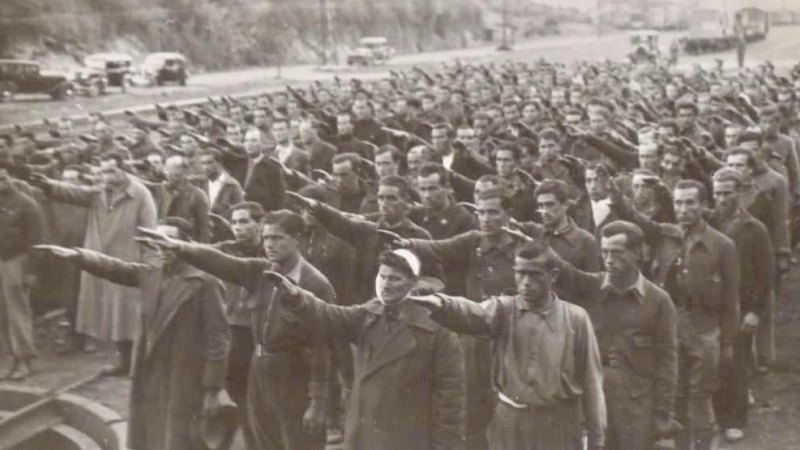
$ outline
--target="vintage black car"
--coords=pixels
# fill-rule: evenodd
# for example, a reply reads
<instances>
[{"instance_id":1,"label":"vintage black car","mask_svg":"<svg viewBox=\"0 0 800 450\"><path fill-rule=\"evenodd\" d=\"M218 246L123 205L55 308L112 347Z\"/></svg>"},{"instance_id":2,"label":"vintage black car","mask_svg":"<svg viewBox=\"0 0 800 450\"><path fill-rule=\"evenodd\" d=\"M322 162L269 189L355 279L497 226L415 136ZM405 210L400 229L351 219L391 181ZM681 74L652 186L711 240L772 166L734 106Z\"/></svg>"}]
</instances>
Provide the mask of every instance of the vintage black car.
<instances>
[{"instance_id":1,"label":"vintage black car","mask_svg":"<svg viewBox=\"0 0 800 450\"><path fill-rule=\"evenodd\" d=\"M0 102L12 100L16 94L46 94L57 100L65 99L74 93L74 87L66 73L42 68L39 62L22 60L0 60Z\"/></svg>"},{"instance_id":2,"label":"vintage black car","mask_svg":"<svg viewBox=\"0 0 800 450\"><path fill-rule=\"evenodd\" d=\"M185 87L188 77L188 70L186 58L179 53L165 52L158 53L152 53L146 56L141 66L141 77L147 85L154 85L161 86L167 83L176 83Z\"/></svg>"},{"instance_id":3,"label":"vintage black car","mask_svg":"<svg viewBox=\"0 0 800 450\"><path fill-rule=\"evenodd\" d=\"M87 56L84 60L85 67L104 72L109 87L120 87L124 91L126 87L130 82L130 77L132 70L132 66L133 58L129 55L122 53L98 53Z\"/></svg>"}]
</instances>

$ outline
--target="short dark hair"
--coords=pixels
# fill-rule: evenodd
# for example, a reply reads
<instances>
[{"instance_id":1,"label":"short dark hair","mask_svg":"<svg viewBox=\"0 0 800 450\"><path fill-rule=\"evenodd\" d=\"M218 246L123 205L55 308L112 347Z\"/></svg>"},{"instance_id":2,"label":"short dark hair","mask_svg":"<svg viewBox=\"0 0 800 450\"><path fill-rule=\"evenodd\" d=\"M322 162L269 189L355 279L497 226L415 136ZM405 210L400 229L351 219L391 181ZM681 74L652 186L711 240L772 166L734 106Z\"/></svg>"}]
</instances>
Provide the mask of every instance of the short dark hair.
<instances>
[{"instance_id":1,"label":"short dark hair","mask_svg":"<svg viewBox=\"0 0 800 450\"><path fill-rule=\"evenodd\" d=\"M282 228L287 234L295 236L305 232L305 224L300 214L284 209L285 210L280 210L269 212L264 216L263 225L276 225Z\"/></svg>"},{"instance_id":2,"label":"short dark hair","mask_svg":"<svg viewBox=\"0 0 800 450\"><path fill-rule=\"evenodd\" d=\"M519 161L521 156L520 148L513 145L505 145L500 147L495 151L495 157L497 153L497 152L504 151L510 151L512 154L512 156L515 161Z\"/></svg>"},{"instance_id":3,"label":"short dark hair","mask_svg":"<svg viewBox=\"0 0 800 450\"><path fill-rule=\"evenodd\" d=\"M185 218L173 216L169 216L160 220L157 224L164 226L169 226L177 228L179 233L179 238L182 240L196 240L197 238L195 231L195 227L193 223Z\"/></svg>"},{"instance_id":4,"label":"short dark hair","mask_svg":"<svg viewBox=\"0 0 800 450\"><path fill-rule=\"evenodd\" d=\"M341 153L334 156L331 161L331 165L340 164L346 162L350 162L351 166L356 170L360 157L357 153L353 152L344 152L346 153Z\"/></svg>"},{"instance_id":5,"label":"short dark hair","mask_svg":"<svg viewBox=\"0 0 800 450\"><path fill-rule=\"evenodd\" d=\"M111 160L116 161L118 169L124 169L124 164L127 158L123 151L117 150L110 150L100 155L98 159L100 161L107 161Z\"/></svg>"},{"instance_id":6,"label":"short dark hair","mask_svg":"<svg viewBox=\"0 0 800 450\"><path fill-rule=\"evenodd\" d=\"M747 163L750 168L755 168L757 164L757 159L755 153L749 149L738 147L734 147L736 148L729 149L724 155L727 161L727 157L737 155L745 155L747 158Z\"/></svg>"},{"instance_id":7,"label":"short dark hair","mask_svg":"<svg viewBox=\"0 0 800 450\"><path fill-rule=\"evenodd\" d=\"M569 200L569 189L566 183L560 180L545 180L538 185L534 191L534 197L537 198L541 195L549 194L553 194L558 201L563 204Z\"/></svg>"},{"instance_id":8,"label":"short dark hair","mask_svg":"<svg viewBox=\"0 0 800 450\"><path fill-rule=\"evenodd\" d=\"M446 168L441 164L434 162L426 162L420 166L417 172L417 177L428 177L437 173L439 176L440 185L444 187L449 186L449 174Z\"/></svg>"},{"instance_id":9,"label":"short dark hair","mask_svg":"<svg viewBox=\"0 0 800 450\"><path fill-rule=\"evenodd\" d=\"M696 189L698 193L698 200L701 202L706 202L708 197L707 190L704 184L696 180L690 179L684 179L679 181L678 181L674 187L674 190L692 189Z\"/></svg>"},{"instance_id":10,"label":"short dark hair","mask_svg":"<svg viewBox=\"0 0 800 450\"><path fill-rule=\"evenodd\" d=\"M658 124L658 128L671 128L676 134L678 131L678 127L677 122L673 119L663 119L665 120L661 120Z\"/></svg>"},{"instance_id":11,"label":"short dark hair","mask_svg":"<svg viewBox=\"0 0 800 450\"><path fill-rule=\"evenodd\" d=\"M415 278L416 276L413 271L407 260L389 250L384 250L379 254L378 261L380 265L385 265L401 271L411 278Z\"/></svg>"},{"instance_id":12,"label":"short dark hair","mask_svg":"<svg viewBox=\"0 0 800 450\"><path fill-rule=\"evenodd\" d=\"M763 132L759 129L746 129L739 137L739 143L740 145L745 142L749 142L756 141L760 145L762 144L764 139Z\"/></svg>"},{"instance_id":13,"label":"short dark hair","mask_svg":"<svg viewBox=\"0 0 800 450\"><path fill-rule=\"evenodd\" d=\"M398 188L400 192L401 199L408 200L410 195L410 187L408 181L404 177L397 175L388 175L380 178L378 182L379 186L389 186Z\"/></svg>"},{"instance_id":14,"label":"short dark hair","mask_svg":"<svg viewBox=\"0 0 800 450\"><path fill-rule=\"evenodd\" d=\"M390 153L394 162L399 164L403 160L403 155L397 147L391 144L385 144L378 147L374 154L376 156L381 155L386 153Z\"/></svg>"},{"instance_id":15,"label":"short dark hair","mask_svg":"<svg viewBox=\"0 0 800 450\"><path fill-rule=\"evenodd\" d=\"M501 200L501 206L504 210L508 211L513 207L511 198L506 195L504 190L500 187L495 186L484 191L480 192L475 201L482 201L491 200L496 198Z\"/></svg>"},{"instance_id":16,"label":"short dark hair","mask_svg":"<svg viewBox=\"0 0 800 450\"><path fill-rule=\"evenodd\" d=\"M541 130L538 137L540 142L543 140L550 140L554 141L559 142L560 138L560 133L556 130L552 128L546 128Z\"/></svg>"},{"instance_id":17,"label":"short dark hair","mask_svg":"<svg viewBox=\"0 0 800 450\"><path fill-rule=\"evenodd\" d=\"M265 218L266 213L262 205L256 202L249 201L245 201L232 205L229 209L230 217L236 210L248 210L251 219L257 222L261 222Z\"/></svg>"},{"instance_id":18,"label":"short dark hair","mask_svg":"<svg viewBox=\"0 0 800 450\"><path fill-rule=\"evenodd\" d=\"M727 167L723 167L714 173L712 179L715 182L732 182L736 183L737 189L741 188L743 183L742 176L736 171L732 169Z\"/></svg>"},{"instance_id":19,"label":"short dark hair","mask_svg":"<svg viewBox=\"0 0 800 450\"><path fill-rule=\"evenodd\" d=\"M601 229L601 237L609 238L616 235L622 234L626 236L626 247L631 250L640 250L644 242L644 232L638 225L624 220L616 220L604 225Z\"/></svg>"},{"instance_id":20,"label":"short dark hair","mask_svg":"<svg viewBox=\"0 0 800 450\"><path fill-rule=\"evenodd\" d=\"M537 240L527 241L517 248L515 253L515 257L520 259L531 260L544 256L546 257L546 265L547 269L551 269L556 266L550 254L550 247L544 240L538 239Z\"/></svg>"}]
</instances>

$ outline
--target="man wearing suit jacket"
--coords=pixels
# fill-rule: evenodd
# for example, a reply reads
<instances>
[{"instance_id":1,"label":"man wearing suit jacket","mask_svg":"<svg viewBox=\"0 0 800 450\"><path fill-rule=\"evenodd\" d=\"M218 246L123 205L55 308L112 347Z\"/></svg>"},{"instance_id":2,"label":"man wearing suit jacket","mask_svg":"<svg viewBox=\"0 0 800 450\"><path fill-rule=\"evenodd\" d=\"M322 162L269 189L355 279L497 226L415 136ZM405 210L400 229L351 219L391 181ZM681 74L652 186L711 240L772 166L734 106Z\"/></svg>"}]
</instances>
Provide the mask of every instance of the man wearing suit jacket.
<instances>
[{"instance_id":1,"label":"man wearing suit jacket","mask_svg":"<svg viewBox=\"0 0 800 450\"><path fill-rule=\"evenodd\" d=\"M344 448L348 450L380 449L385 450L428 450L463 450L465 401L463 359L457 335L435 323L425 308L407 300L417 282L421 265L419 259L407 249L383 252L380 257L378 275L375 280L376 298L362 305L346 307L330 305L305 290L283 284L282 302L326 340L338 339L355 345L355 378L347 414Z\"/></svg>"},{"instance_id":2,"label":"man wearing suit jacket","mask_svg":"<svg viewBox=\"0 0 800 450\"><path fill-rule=\"evenodd\" d=\"M200 164L206 178L201 184L201 189L208 195L211 213L223 216L227 216L231 206L242 202L243 198L243 191L241 186L223 167L217 156L214 152L209 151L204 153L200 156Z\"/></svg>"},{"instance_id":3,"label":"man wearing suit jacket","mask_svg":"<svg viewBox=\"0 0 800 450\"><path fill-rule=\"evenodd\" d=\"M304 150L309 154L310 162L310 170L323 170L329 172L332 170L332 158L336 155L337 151L335 146L322 140L319 136L315 123L311 120L305 120L300 123L299 131Z\"/></svg>"},{"instance_id":4,"label":"man wearing suit jacket","mask_svg":"<svg viewBox=\"0 0 800 450\"><path fill-rule=\"evenodd\" d=\"M306 326L279 301L274 281L263 273L268 270L278 272L325 302L333 303L335 295L332 287L323 274L302 257L299 246L304 227L302 216L285 210L268 213L264 218L261 233L265 258L240 258L225 254L211 247L184 242L155 233L148 233L155 244L173 251L182 260L225 281L245 288L256 346L251 366L247 389L245 439L250 450L323 450L325 445L325 432L330 354L328 342L318 338L312 328Z\"/></svg>"},{"instance_id":5,"label":"man wearing suit jacket","mask_svg":"<svg viewBox=\"0 0 800 450\"><path fill-rule=\"evenodd\" d=\"M446 123L439 123L434 126L431 133L431 140L437 155L438 161L442 163L444 167L460 174L474 181L484 175L495 173L494 169L485 158L471 151L463 145L454 145L451 141L451 135L452 131Z\"/></svg>"},{"instance_id":6,"label":"man wearing suit jacket","mask_svg":"<svg viewBox=\"0 0 800 450\"><path fill-rule=\"evenodd\" d=\"M290 138L289 127L289 122L285 119L277 119L273 122L272 129L273 135L276 141L276 145L271 155L283 164L286 168L298 171L306 175L310 175L310 159L308 153L296 147Z\"/></svg>"}]
</instances>

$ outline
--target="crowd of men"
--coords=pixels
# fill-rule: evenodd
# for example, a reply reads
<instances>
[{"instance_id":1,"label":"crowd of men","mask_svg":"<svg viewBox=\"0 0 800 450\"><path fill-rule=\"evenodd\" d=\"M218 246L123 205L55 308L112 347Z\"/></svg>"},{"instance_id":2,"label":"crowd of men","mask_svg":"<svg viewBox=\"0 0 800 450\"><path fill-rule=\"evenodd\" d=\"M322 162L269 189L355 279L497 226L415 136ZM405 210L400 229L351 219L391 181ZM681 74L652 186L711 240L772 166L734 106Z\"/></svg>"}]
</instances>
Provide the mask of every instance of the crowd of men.
<instances>
[{"instance_id":1,"label":"crowd of men","mask_svg":"<svg viewBox=\"0 0 800 450\"><path fill-rule=\"evenodd\" d=\"M774 311L800 235L800 69L781 77L770 63L736 71L693 69L689 73L651 63L577 63L569 66L540 61L492 65L453 64L429 71L417 68L373 82L340 81L239 99L223 97L185 108L156 105L157 119L127 112L122 122L91 114L87 133L79 134L70 118L48 120L46 133L17 128L0 139L0 339L13 358L5 379L21 381L30 376L36 353L32 317L46 310L65 308L71 327L61 352L95 352L97 342L115 342L120 357L104 374L133 377L128 446L138 450L196 449L190 431L197 416L212 414L229 394L237 406L249 450L320 450L338 439L348 449L651 449L671 439L678 449L710 449L718 439L742 440L746 426L752 377L774 363Z\"/></svg>"}]
</instances>

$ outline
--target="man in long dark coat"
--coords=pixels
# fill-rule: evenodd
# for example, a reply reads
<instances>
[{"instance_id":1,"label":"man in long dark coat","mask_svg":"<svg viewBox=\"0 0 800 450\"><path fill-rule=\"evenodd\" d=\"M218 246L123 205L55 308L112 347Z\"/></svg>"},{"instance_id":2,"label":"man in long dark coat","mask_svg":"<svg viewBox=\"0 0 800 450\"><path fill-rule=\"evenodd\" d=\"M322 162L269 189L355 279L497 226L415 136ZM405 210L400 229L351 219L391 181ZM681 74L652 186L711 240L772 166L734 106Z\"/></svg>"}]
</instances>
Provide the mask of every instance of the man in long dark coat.
<instances>
[{"instance_id":1,"label":"man in long dark coat","mask_svg":"<svg viewBox=\"0 0 800 450\"><path fill-rule=\"evenodd\" d=\"M192 420L201 415L212 412L220 402L220 393L225 381L227 359L230 346L229 331L223 308L223 287L221 281L177 259L173 252L161 251L161 267L128 262L86 249L51 246L40 246L56 255L72 260L84 271L118 284L141 288L142 302L139 332L135 343L128 432L128 448L136 450L195 450L190 434ZM158 228L159 232L174 238L186 237L186 232L191 226L187 221L176 218L166 218Z\"/></svg>"}]
</instances>

